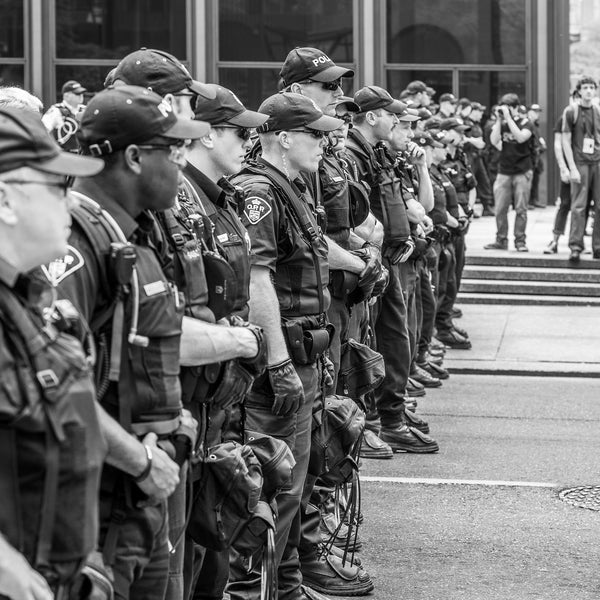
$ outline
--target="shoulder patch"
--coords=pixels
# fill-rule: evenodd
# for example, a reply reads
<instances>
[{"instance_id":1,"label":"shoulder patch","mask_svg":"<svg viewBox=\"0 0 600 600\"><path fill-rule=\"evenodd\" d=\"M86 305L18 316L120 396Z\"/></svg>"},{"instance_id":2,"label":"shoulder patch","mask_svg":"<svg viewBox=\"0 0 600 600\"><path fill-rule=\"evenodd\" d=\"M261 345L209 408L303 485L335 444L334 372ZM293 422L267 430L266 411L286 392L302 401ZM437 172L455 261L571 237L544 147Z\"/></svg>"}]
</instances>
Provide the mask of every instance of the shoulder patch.
<instances>
[{"instance_id":1,"label":"shoulder patch","mask_svg":"<svg viewBox=\"0 0 600 600\"><path fill-rule=\"evenodd\" d=\"M56 259L49 264L46 270L49 279L53 285L57 285L67 277L84 266L85 262L81 253L74 247L69 244L67 253L63 257Z\"/></svg>"},{"instance_id":2,"label":"shoulder patch","mask_svg":"<svg viewBox=\"0 0 600 600\"><path fill-rule=\"evenodd\" d=\"M250 224L255 225L272 212L272 207L262 198L255 196L247 198L244 202L244 213Z\"/></svg>"}]
</instances>

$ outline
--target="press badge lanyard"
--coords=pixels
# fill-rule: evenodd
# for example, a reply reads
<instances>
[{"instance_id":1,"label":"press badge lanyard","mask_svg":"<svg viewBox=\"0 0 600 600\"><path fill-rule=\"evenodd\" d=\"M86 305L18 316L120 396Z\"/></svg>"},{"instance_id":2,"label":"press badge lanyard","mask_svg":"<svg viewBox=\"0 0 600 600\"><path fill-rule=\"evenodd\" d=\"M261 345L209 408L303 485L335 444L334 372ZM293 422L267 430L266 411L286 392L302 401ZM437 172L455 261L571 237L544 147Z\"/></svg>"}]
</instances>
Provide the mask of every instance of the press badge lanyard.
<instances>
[{"instance_id":1,"label":"press badge lanyard","mask_svg":"<svg viewBox=\"0 0 600 600\"><path fill-rule=\"evenodd\" d=\"M595 146L595 110L593 104L590 108L592 116L592 123L591 132L585 130L588 124L587 119L584 123L584 136L582 146L582 152L586 154L593 154Z\"/></svg>"}]
</instances>

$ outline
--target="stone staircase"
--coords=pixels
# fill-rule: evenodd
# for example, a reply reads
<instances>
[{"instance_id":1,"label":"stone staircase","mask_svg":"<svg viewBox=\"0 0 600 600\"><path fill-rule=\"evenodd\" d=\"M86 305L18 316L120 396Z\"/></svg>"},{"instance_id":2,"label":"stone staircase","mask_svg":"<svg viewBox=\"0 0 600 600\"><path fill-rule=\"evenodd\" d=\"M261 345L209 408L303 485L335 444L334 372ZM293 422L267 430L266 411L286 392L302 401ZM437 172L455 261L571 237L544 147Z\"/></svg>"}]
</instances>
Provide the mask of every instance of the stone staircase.
<instances>
[{"instance_id":1,"label":"stone staircase","mask_svg":"<svg viewBox=\"0 0 600 600\"><path fill-rule=\"evenodd\" d=\"M521 305L574 306L600 306L600 261L582 256L582 260L576 265L569 263L565 256L527 256L515 253L495 253L467 255L467 263L465 267L458 300L459 304L498 304Z\"/></svg>"}]
</instances>

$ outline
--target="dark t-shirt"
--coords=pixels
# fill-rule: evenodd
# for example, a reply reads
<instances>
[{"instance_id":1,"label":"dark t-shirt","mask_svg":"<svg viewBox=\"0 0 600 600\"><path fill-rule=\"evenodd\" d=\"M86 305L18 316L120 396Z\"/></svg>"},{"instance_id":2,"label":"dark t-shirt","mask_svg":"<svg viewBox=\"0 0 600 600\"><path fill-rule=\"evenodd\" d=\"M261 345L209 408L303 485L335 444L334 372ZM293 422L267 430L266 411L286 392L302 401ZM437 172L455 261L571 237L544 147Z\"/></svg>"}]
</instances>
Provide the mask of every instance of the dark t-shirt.
<instances>
[{"instance_id":1,"label":"dark t-shirt","mask_svg":"<svg viewBox=\"0 0 600 600\"><path fill-rule=\"evenodd\" d=\"M586 107L579 105L577 108L577 117L575 121L575 106L570 106L565 109L562 127L562 131L568 133L572 134L571 144L573 151L573 156L576 163L585 164L600 162L600 110L596 107ZM594 138L594 146L592 154L583 152L584 144L584 138Z\"/></svg>"},{"instance_id":2,"label":"dark t-shirt","mask_svg":"<svg viewBox=\"0 0 600 600\"><path fill-rule=\"evenodd\" d=\"M499 168L499 173L507 175L515 175L525 173L533 168L532 145L531 137L525 142L517 143L508 125L503 122L501 126L501 130L502 150L500 151ZM532 123L527 119L523 118L516 122L518 128L522 130L526 129L531 131L533 137L534 133Z\"/></svg>"}]
</instances>

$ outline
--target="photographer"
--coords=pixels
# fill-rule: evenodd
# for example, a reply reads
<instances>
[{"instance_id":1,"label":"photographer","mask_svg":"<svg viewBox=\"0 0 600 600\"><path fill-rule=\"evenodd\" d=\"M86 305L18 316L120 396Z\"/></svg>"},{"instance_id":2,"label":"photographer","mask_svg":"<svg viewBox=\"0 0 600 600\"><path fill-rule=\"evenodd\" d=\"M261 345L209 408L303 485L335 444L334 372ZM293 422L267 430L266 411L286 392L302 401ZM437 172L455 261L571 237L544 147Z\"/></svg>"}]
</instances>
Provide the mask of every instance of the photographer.
<instances>
[{"instance_id":1,"label":"photographer","mask_svg":"<svg viewBox=\"0 0 600 600\"><path fill-rule=\"evenodd\" d=\"M484 246L485 249L508 250L508 223L507 216L509 205L514 204L516 214L514 230L515 247L518 252L527 252L526 239L527 211L533 173L533 161L531 145L533 126L527 118L519 116L519 97L512 92L501 97L497 113L498 117L492 128L490 138L491 142L500 152L498 172L493 188L496 211L496 220L497 228L496 241Z\"/></svg>"}]
</instances>

